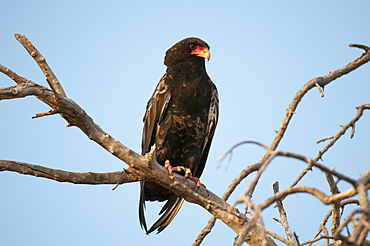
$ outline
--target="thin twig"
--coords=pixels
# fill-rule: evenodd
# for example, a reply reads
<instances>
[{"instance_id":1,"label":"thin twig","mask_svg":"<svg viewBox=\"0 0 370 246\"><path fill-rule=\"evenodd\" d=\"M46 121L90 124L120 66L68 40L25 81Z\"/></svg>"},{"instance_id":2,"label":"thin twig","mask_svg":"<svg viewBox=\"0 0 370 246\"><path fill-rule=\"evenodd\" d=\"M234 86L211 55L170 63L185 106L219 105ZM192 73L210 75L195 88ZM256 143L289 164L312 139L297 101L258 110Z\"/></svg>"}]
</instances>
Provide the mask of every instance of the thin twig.
<instances>
[{"instance_id":1,"label":"thin twig","mask_svg":"<svg viewBox=\"0 0 370 246\"><path fill-rule=\"evenodd\" d=\"M334 236L339 236L341 231L348 225L346 224L349 224L354 218L353 216L358 213L367 212L362 209L356 209L352 211L351 211L349 215L346 216L346 217L340 226L338 227L336 231L333 235Z\"/></svg>"},{"instance_id":2,"label":"thin twig","mask_svg":"<svg viewBox=\"0 0 370 246\"><path fill-rule=\"evenodd\" d=\"M0 72L6 75L11 79L18 84L21 84L26 82L29 81L24 78L20 76L8 68L4 66L0 65Z\"/></svg>"},{"instance_id":3,"label":"thin twig","mask_svg":"<svg viewBox=\"0 0 370 246\"><path fill-rule=\"evenodd\" d=\"M349 47L354 47L362 49L366 51L366 52L370 50L370 47L366 46L367 45L355 44L348 44Z\"/></svg>"},{"instance_id":4,"label":"thin twig","mask_svg":"<svg viewBox=\"0 0 370 246\"><path fill-rule=\"evenodd\" d=\"M313 239L303 242L298 245L302 245L311 244L313 243L321 240L324 239L328 240L329 239L336 239L343 240L343 238L330 236L321 236L317 237Z\"/></svg>"},{"instance_id":5,"label":"thin twig","mask_svg":"<svg viewBox=\"0 0 370 246\"><path fill-rule=\"evenodd\" d=\"M313 238L315 238L319 236L321 232L324 232L325 236L329 236L328 232L325 226L329 218L331 217L332 213L331 208L330 211L326 214L319 227L318 231ZM342 207L342 212L344 211L344 207L349 204L359 204L359 201L356 199L350 199L343 201L340 204L341 209ZM335 233L332 233L332 235L335 235ZM346 226L345 224L344 226Z\"/></svg>"},{"instance_id":6,"label":"thin twig","mask_svg":"<svg viewBox=\"0 0 370 246\"><path fill-rule=\"evenodd\" d=\"M325 152L343 135L344 135L347 130L351 127L352 127L351 138L352 138L354 134L355 124L361 117L365 109L370 109L370 104L365 104L356 108L357 112L355 116L350 122L345 125L343 125L341 129L337 134L333 136L331 141L319 152L315 159L316 160L317 160L322 157ZM332 204L332 227L331 229L333 235L340 223L339 207L339 203L336 203ZM340 193L336 183L333 179L331 174L327 172L325 172L325 176L328 183L330 187L330 191L334 194Z\"/></svg>"},{"instance_id":7,"label":"thin twig","mask_svg":"<svg viewBox=\"0 0 370 246\"><path fill-rule=\"evenodd\" d=\"M357 181L343 174L336 171L332 168L325 167L325 166L319 163L315 160L301 155L285 151L277 151L276 154L276 156L282 156L291 157L305 162L309 164L312 166L316 167L325 172L328 172L340 179L345 181L353 185L355 185Z\"/></svg>"},{"instance_id":8,"label":"thin twig","mask_svg":"<svg viewBox=\"0 0 370 246\"><path fill-rule=\"evenodd\" d=\"M327 140L333 139L334 137L335 136L330 136L332 137L329 137L316 141L317 145L318 144Z\"/></svg>"},{"instance_id":9,"label":"thin twig","mask_svg":"<svg viewBox=\"0 0 370 246\"><path fill-rule=\"evenodd\" d=\"M26 36L19 34L14 34L15 37L22 45L36 62L44 74L49 85L52 90L58 95L62 97L66 98L66 94L64 90L53 72L47 63L46 60L27 38Z\"/></svg>"},{"instance_id":10,"label":"thin twig","mask_svg":"<svg viewBox=\"0 0 370 246\"><path fill-rule=\"evenodd\" d=\"M266 234L269 235L274 238L288 245L289 245L290 242L284 238L278 235L277 234L266 229L265 230Z\"/></svg>"},{"instance_id":11,"label":"thin twig","mask_svg":"<svg viewBox=\"0 0 370 246\"><path fill-rule=\"evenodd\" d=\"M320 160L324 154L325 153L329 150L340 137L344 135L347 129L355 124L361 117L365 109L370 109L370 104L366 104L356 107L357 111L357 112L355 116L350 122L345 125L343 125L340 131L336 134L335 135L325 139L319 141L317 142L321 142L324 140L328 139L332 139L324 148L319 151L317 155L313 160L316 161ZM312 166L308 165L303 171L301 171L299 176L294 180L290 186L291 187L293 187L298 184L299 181L310 171Z\"/></svg>"},{"instance_id":12,"label":"thin twig","mask_svg":"<svg viewBox=\"0 0 370 246\"><path fill-rule=\"evenodd\" d=\"M255 175L250 183L247 187L242 193L239 197L234 203L233 206L234 206L244 201L249 201L250 198L263 172L266 168L269 163L275 158L277 152L272 152L271 154L265 161L258 170L256 175Z\"/></svg>"},{"instance_id":13,"label":"thin twig","mask_svg":"<svg viewBox=\"0 0 370 246\"><path fill-rule=\"evenodd\" d=\"M285 210L281 199L277 199L279 200L276 200L277 207L280 215L281 220L279 220L280 224L282 225L284 229L286 234L289 241L292 245L296 245L297 242L296 242L292 231L290 227L287 219L287 215ZM279 182L275 182L273 185L273 189L274 193L275 194L279 192Z\"/></svg>"},{"instance_id":14,"label":"thin twig","mask_svg":"<svg viewBox=\"0 0 370 246\"><path fill-rule=\"evenodd\" d=\"M238 236L234 243L234 246L240 246L244 241L244 239L248 234L261 218L262 213L262 209L258 206L253 206L253 204L246 205L253 208L253 214L249 222L250 223L245 224L243 228L241 233ZM261 244L262 246L262 243Z\"/></svg>"},{"instance_id":15,"label":"thin twig","mask_svg":"<svg viewBox=\"0 0 370 246\"><path fill-rule=\"evenodd\" d=\"M36 113L35 116L32 117L32 119L39 118L44 116L48 116L60 113L56 110L51 110L46 112L40 113Z\"/></svg>"},{"instance_id":16,"label":"thin twig","mask_svg":"<svg viewBox=\"0 0 370 246\"><path fill-rule=\"evenodd\" d=\"M363 211L361 214L360 218L353 231L350 237L350 241L356 243L357 245L361 245L365 239L367 234L368 234L369 230L366 225L370 222L370 203L369 198L367 194L367 185L370 184L370 170L369 170L364 174L360 176L362 177L358 180L357 184L356 189L359 195L359 202L360 206Z\"/></svg>"},{"instance_id":17,"label":"thin twig","mask_svg":"<svg viewBox=\"0 0 370 246\"><path fill-rule=\"evenodd\" d=\"M315 85L318 89L319 93L321 97L324 97L323 91L323 87L322 87L317 83L315 83Z\"/></svg>"},{"instance_id":18,"label":"thin twig","mask_svg":"<svg viewBox=\"0 0 370 246\"><path fill-rule=\"evenodd\" d=\"M328 138L332 139L318 154L314 159L317 160L319 160L328 149L333 146L336 141L343 135L344 135L349 128L354 126L359 119L360 119L363 114L364 110L369 109L370 109L370 104L364 104L357 107L356 106L357 111L355 116L346 124L342 126L342 127L338 133L331 137ZM351 137L353 137L353 133L352 132Z\"/></svg>"},{"instance_id":19,"label":"thin twig","mask_svg":"<svg viewBox=\"0 0 370 246\"><path fill-rule=\"evenodd\" d=\"M267 146L261 143L256 141L252 141L248 140L249 141L243 141L238 143L234 145L227 151L221 156L217 159L218 163L218 164L216 167L216 169L219 169L222 163L226 158L227 157L229 157L226 165L226 169L227 169L231 161L233 152L237 147L247 144L254 144L259 146L262 147L267 150L268 148Z\"/></svg>"}]
</instances>

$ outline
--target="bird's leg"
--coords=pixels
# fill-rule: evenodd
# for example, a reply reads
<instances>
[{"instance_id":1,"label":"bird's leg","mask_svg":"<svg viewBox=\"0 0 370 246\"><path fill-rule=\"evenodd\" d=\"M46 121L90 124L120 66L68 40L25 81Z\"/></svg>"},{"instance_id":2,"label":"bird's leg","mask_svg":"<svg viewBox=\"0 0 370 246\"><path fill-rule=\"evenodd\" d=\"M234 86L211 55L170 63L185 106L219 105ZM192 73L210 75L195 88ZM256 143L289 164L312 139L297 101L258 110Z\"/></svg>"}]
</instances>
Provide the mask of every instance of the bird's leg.
<instances>
[{"instance_id":1,"label":"bird's leg","mask_svg":"<svg viewBox=\"0 0 370 246\"><path fill-rule=\"evenodd\" d=\"M177 166L173 167L170 165L170 161L168 160L166 160L164 164L164 166L168 171L171 175L173 171L178 172L184 171L185 168L181 166Z\"/></svg>"},{"instance_id":2,"label":"bird's leg","mask_svg":"<svg viewBox=\"0 0 370 246\"><path fill-rule=\"evenodd\" d=\"M192 173L190 168L185 168L185 177L186 177L194 181L195 182L196 182L197 187L202 186L206 186L202 183L201 183L199 178L192 176Z\"/></svg>"}]
</instances>

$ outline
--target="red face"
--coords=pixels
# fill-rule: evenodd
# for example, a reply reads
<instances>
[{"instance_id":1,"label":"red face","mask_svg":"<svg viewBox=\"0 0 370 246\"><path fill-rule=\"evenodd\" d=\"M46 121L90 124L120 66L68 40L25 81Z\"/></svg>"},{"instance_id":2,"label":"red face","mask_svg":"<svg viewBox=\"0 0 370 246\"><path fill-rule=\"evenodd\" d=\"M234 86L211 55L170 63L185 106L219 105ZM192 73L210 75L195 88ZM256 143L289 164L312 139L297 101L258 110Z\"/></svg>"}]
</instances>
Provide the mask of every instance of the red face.
<instances>
[{"instance_id":1,"label":"red face","mask_svg":"<svg viewBox=\"0 0 370 246\"><path fill-rule=\"evenodd\" d=\"M209 60L210 56L210 53L208 48L206 47L201 46L197 45L191 45L190 48L192 49L191 54L195 55L199 57L202 57L208 60Z\"/></svg>"}]
</instances>

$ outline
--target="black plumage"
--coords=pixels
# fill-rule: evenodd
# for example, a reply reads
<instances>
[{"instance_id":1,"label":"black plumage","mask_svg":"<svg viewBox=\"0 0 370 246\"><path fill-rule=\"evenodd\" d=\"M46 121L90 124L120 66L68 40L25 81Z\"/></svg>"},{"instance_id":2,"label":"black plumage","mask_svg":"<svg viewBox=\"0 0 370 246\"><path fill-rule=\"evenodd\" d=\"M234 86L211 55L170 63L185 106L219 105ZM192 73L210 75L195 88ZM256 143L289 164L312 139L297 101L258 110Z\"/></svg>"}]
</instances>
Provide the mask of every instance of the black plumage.
<instances>
[{"instance_id":1,"label":"black plumage","mask_svg":"<svg viewBox=\"0 0 370 246\"><path fill-rule=\"evenodd\" d=\"M162 165L168 160L173 167L179 166L190 168L193 176L199 178L203 172L218 118L218 97L217 90L206 72L205 59L209 59L209 45L198 38L187 38L173 45L166 53L164 63L167 67L166 72L159 82L152 96L148 102L143 120L144 124L142 139L142 154L144 155L149 152L151 147L156 143L156 158L158 163ZM172 192L154 183L142 181L140 189L139 216L141 226L149 234L157 229L158 233L165 229L177 214L184 200ZM167 201L159 213L161 216L148 231L144 213L145 201Z\"/></svg>"}]
</instances>

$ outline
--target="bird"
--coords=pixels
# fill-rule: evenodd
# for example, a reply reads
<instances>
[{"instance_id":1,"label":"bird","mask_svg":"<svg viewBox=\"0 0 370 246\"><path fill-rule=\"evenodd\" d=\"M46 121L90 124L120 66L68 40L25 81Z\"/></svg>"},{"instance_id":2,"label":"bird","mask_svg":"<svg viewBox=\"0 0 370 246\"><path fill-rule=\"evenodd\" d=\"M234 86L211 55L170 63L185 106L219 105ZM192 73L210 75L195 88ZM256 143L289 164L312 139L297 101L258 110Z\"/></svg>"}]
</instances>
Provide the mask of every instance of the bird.
<instances>
[{"instance_id":1,"label":"bird","mask_svg":"<svg viewBox=\"0 0 370 246\"><path fill-rule=\"evenodd\" d=\"M182 174L196 181L198 186L203 185L199 180L204 169L217 123L219 111L219 102L217 88L206 72L205 60L210 60L210 46L204 41L198 38L190 37L179 41L166 51L164 61L167 70L160 80L147 104L145 114L143 118L142 155L149 153L151 148L155 143L155 158L159 164L167 168L169 172L186 170L186 175L182 171ZM156 230L158 234L170 224L183 204L184 199L158 184L143 180L140 183L139 216L140 227L144 229L147 235ZM158 220L148 229L145 217L145 201L166 202L160 211Z\"/></svg>"}]
</instances>

